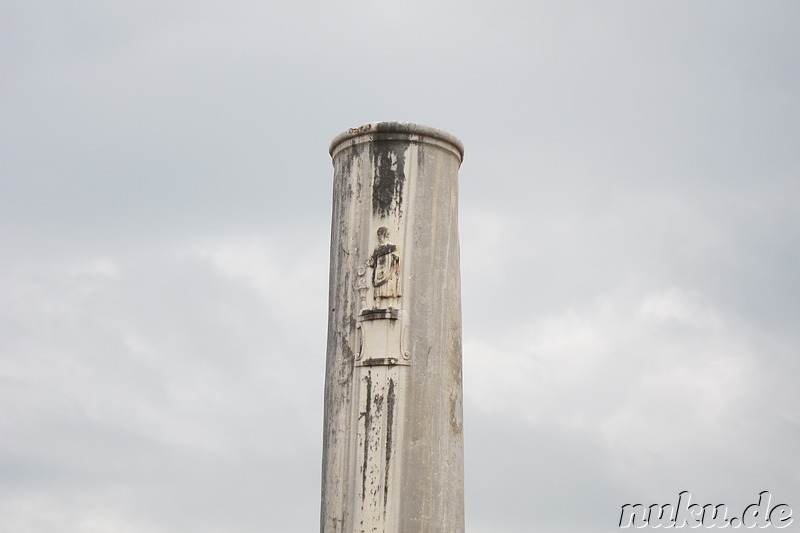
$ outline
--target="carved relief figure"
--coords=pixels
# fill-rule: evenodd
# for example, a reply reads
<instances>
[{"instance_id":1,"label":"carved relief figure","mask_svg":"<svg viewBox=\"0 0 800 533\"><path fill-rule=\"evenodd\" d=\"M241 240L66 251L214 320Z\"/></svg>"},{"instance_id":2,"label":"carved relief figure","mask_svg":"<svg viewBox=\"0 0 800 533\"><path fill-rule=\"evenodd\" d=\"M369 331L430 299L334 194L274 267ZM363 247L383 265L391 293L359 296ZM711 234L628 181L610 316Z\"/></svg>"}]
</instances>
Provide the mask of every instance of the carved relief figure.
<instances>
[{"instance_id":1,"label":"carved relief figure","mask_svg":"<svg viewBox=\"0 0 800 533\"><path fill-rule=\"evenodd\" d=\"M374 308L381 308L381 300L387 298L395 298L401 296L399 273L400 265L400 257L396 245L388 241L388 228L380 227L377 231L378 243L367 263L369 267L373 268L372 283L374 290Z\"/></svg>"}]
</instances>

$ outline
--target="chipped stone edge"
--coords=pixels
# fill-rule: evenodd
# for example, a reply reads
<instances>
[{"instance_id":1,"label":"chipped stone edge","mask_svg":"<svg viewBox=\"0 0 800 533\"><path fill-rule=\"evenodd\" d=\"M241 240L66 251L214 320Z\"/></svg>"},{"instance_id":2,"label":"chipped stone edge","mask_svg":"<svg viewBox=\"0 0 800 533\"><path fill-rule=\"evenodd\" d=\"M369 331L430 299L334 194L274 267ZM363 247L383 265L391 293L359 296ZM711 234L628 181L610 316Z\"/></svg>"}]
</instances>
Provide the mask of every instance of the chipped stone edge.
<instances>
[{"instance_id":1,"label":"chipped stone edge","mask_svg":"<svg viewBox=\"0 0 800 533\"><path fill-rule=\"evenodd\" d=\"M408 140L432 144L453 152L459 158L459 162L463 162L464 156L464 147L462 142L452 134L439 129L409 122L387 121L389 122L376 122L349 129L335 137L330 144L329 151L331 157L335 157L341 150L347 147L375 140Z\"/></svg>"}]
</instances>

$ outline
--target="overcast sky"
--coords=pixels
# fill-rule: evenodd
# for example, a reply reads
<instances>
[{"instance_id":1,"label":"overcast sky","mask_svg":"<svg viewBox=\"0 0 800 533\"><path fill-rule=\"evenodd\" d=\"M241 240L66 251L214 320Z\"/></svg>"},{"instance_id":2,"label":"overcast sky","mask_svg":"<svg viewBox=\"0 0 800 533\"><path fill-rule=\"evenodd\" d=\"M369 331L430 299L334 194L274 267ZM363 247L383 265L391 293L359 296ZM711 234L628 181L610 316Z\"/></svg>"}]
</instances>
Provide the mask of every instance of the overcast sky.
<instances>
[{"instance_id":1,"label":"overcast sky","mask_svg":"<svg viewBox=\"0 0 800 533\"><path fill-rule=\"evenodd\" d=\"M296 533L318 530L332 168L327 150L332 137L350 127L381 120L412 121L444 129L463 140L467 152L459 175L463 295L467 531L472 533L615 532L623 503L674 503L683 489L698 503L726 503L737 512L765 490L800 513L800 60L800 2L790 1L591 0L462 2L367 0L328 2L60 1L0 0L0 533Z\"/></svg>"}]
</instances>

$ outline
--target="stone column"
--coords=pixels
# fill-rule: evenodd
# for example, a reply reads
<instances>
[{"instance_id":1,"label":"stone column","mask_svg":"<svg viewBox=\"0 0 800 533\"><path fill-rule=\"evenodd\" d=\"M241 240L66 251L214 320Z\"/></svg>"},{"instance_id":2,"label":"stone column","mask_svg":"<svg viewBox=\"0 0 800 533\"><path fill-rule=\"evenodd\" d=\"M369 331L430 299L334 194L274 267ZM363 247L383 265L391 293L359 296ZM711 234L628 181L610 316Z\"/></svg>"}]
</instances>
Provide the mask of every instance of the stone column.
<instances>
[{"instance_id":1,"label":"stone column","mask_svg":"<svg viewBox=\"0 0 800 533\"><path fill-rule=\"evenodd\" d=\"M456 533L464 531L460 281L457 221L457 173L464 154L460 141L444 131L409 123L382 122L351 129L334 138L330 148L334 169L328 334L323 449L321 531L354 533Z\"/></svg>"}]
</instances>

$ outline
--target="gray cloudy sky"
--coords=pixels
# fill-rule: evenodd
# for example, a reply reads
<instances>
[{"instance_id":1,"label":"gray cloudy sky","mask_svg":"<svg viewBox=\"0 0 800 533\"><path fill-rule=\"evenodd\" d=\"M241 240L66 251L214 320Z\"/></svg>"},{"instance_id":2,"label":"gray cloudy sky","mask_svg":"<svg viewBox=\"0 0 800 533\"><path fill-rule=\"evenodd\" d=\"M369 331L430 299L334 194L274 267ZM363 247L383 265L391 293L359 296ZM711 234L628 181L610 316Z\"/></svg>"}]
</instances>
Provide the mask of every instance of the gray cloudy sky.
<instances>
[{"instance_id":1,"label":"gray cloudy sky","mask_svg":"<svg viewBox=\"0 0 800 533\"><path fill-rule=\"evenodd\" d=\"M350 1L330 2L47 1L1 0L0 10L0 533L116 533L301 532L318 530L331 178L328 142L346 128L378 120L413 121L445 129L465 141L460 204L463 287L467 527L470 532L615 532L621 504L676 502L678 491L690 490L696 502L745 506L763 490L800 512L800 327L800 5L796 1L578 0L535 2Z\"/></svg>"}]
</instances>

